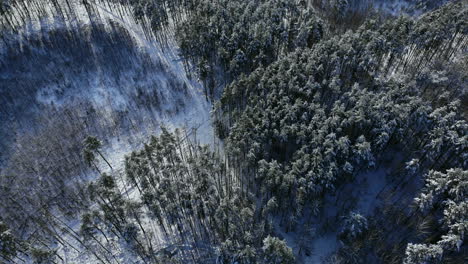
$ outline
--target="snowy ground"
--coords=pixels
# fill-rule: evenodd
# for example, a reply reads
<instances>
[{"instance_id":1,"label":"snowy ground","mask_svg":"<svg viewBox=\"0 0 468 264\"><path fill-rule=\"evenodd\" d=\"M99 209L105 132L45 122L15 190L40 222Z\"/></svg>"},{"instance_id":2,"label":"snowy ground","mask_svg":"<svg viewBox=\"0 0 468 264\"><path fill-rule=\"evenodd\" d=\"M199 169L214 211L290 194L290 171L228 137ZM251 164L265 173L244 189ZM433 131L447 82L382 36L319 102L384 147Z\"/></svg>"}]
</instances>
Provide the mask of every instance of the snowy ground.
<instances>
[{"instance_id":1,"label":"snowy ground","mask_svg":"<svg viewBox=\"0 0 468 264\"><path fill-rule=\"evenodd\" d=\"M69 51L59 51L60 56L54 57L57 52L45 50L40 47L24 52L35 55L28 61L12 58L5 47L0 45L0 86L17 85L16 80L29 80L24 90L34 91L22 94L14 87L7 88L14 96L14 103L10 104L8 97L0 93L0 104L8 105L0 114L1 125L14 133L4 133L0 132L6 142L14 144L17 133L35 133L47 125L37 123L38 118L50 119L55 118L43 109L52 109L67 120L66 109L77 109L72 122L85 123L89 121L87 115L89 106L96 111L97 118L91 119L95 126L88 124L87 129L103 141L103 153L118 173L122 171L124 158L129 152L138 148L148 141L150 135L159 134L161 124L171 129L183 128L193 136L196 132L198 142L205 144L213 143L213 130L210 118L211 105L204 97L202 84L189 78L184 70L181 58L177 54L177 45L173 38L169 38L167 47L162 47L151 34L145 33L142 25L134 20L129 9L119 5L105 5L97 1L93 4L98 13L97 17L90 18L81 1L71 0L75 16L58 19L52 16L53 7L45 8L51 12L25 25L17 24L20 33L7 36L12 42L19 41L23 47L54 32L58 34L68 29L78 29L85 28L98 19L109 32L117 25L130 36L135 47L123 47L130 49L129 54L135 53L136 58L122 58L127 64L123 69L109 62L101 67L101 61L91 64L95 69L81 69L76 61L81 55L68 56ZM71 235L64 234L62 238L70 243L70 247L57 246L58 251L66 263L99 263L92 255L81 254L80 245ZM107 57L98 54L105 53L105 45L94 39L90 39L91 54L99 55L83 59L87 61L100 60ZM120 263L135 263L135 257L122 252L114 258ZM160 101L156 103L142 100L156 93ZM79 232L79 221L69 221L68 225ZM102 160L97 166L103 171L111 170ZM48 58L49 63L34 62L35 58ZM131 198L136 196L135 190L128 190L128 194ZM151 225L151 230L158 234L158 227ZM115 70L116 76L108 75ZM163 245L163 241L159 241L155 244ZM138 88L142 91L142 95L137 92ZM24 51L18 48L18 54ZM17 64L14 68L12 59ZM22 147L14 145L13 149ZM34 0L28 3L33 6Z\"/></svg>"},{"instance_id":2,"label":"snowy ground","mask_svg":"<svg viewBox=\"0 0 468 264\"><path fill-rule=\"evenodd\" d=\"M188 78L186 72L184 71L181 58L177 55L177 44L173 38L169 40L169 48L162 49L160 45L153 39L148 39L145 35L142 28L132 17L128 15L122 18L105 7L101 4L95 4L101 12L101 16L107 19L117 22L125 28L135 39L140 47L146 51L153 60L160 61L169 66L169 68L175 76L186 84L189 90L189 99L187 107L184 111L176 115L164 115L160 116L157 122L171 129L180 128L184 127L191 132L195 128L197 131L198 138L202 144L209 144L212 142L213 132L210 116L211 104L206 101L201 83ZM109 155L116 166L123 163L124 155L137 147L141 147L141 143L146 142L150 134L158 133L159 128L155 126L149 134L144 133L138 137L134 135L129 135L130 139L114 139L105 152ZM127 144L132 141L137 144ZM165 93L171 93L171 91L166 90Z\"/></svg>"},{"instance_id":3,"label":"snowy ground","mask_svg":"<svg viewBox=\"0 0 468 264\"><path fill-rule=\"evenodd\" d=\"M71 107L80 108L82 104L92 107L101 115L100 125L107 128L112 125L119 126L112 136L98 135L105 143L105 152L117 166L120 162L124 154L142 143L152 134L158 133L159 126L163 124L169 128L184 127L189 131L193 126L198 128L198 139L203 143L211 143L213 134L210 119L211 105L204 98L202 84L188 78L183 68L182 61L177 54L177 46L173 38L169 39L168 47L162 48L155 40L153 35L145 34L142 26L134 20L129 9L119 5L106 6L98 1L93 4L98 12L99 21L103 23L106 28L110 28L111 22L116 23L130 35L140 58L128 59L124 62L135 65L122 69L109 66L100 67L98 63L91 65L97 67L90 72L82 69L69 67L69 64L73 65L76 57L54 59L54 53L51 54L49 60L39 65L24 65L29 62L19 61L14 62L4 53L0 58L3 64L0 68L0 84L8 85L13 82L17 87L6 88L13 90L22 86L14 82L18 80L28 80L28 88L37 95L18 95L17 91L11 93L14 98L13 106L5 110L10 120L4 119L5 128L10 128L15 122L19 131L36 126L34 117L41 114L39 109L52 106L56 108ZM70 1L75 11L74 17L64 19L53 17L49 14L22 26L19 34L7 37L11 39L20 40L23 45L28 45L30 41L39 39L53 31L77 27L82 28L92 23L81 1ZM158 106L150 109L134 98L140 97L135 88L143 90L143 97L157 94L161 100ZM99 54L106 46L91 44L93 54ZM114 124L122 119L130 120L127 128L120 124ZM139 64L146 58L149 65L140 70ZM14 141L11 134L2 135L5 141ZM0 103L8 104L10 99L0 96ZM42 76L35 76L36 67L46 68L39 71ZM37 52L41 56L45 51L35 49L30 52ZM117 71L118 77L110 75L108 71ZM161 65L156 69L152 69L150 65ZM21 64L11 70L13 63ZM178 89L187 91L174 91L174 85ZM31 83L37 83L36 87L31 88ZM24 109L17 110L22 103ZM127 116L117 118L117 114ZM145 102L151 106L154 102ZM54 10L51 5L47 10ZM0 50L5 51L0 44ZM36 109L32 114L30 109Z\"/></svg>"},{"instance_id":4,"label":"snowy ground","mask_svg":"<svg viewBox=\"0 0 468 264\"><path fill-rule=\"evenodd\" d=\"M312 228L315 230L310 247L311 252L310 256L303 256L299 259L300 263L309 264L318 264L325 263L326 258L337 251L342 245L338 237L341 228L340 224L344 215L337 214L340 212L348 212L353 211L370 218L374 215L374 211L380 206L382 201L378 198L380 193L386 186L387 182L387 170L383 168L380 168L361 173L352 181L344 186L334 195L326 195L322 210L317 217L314 217L312 221ZM284 233L278 225L275 231L288 243L295 253L298 253L299 247L299 240L304 230L300 228L294 232Z\"/></svg>"}]
</instances>

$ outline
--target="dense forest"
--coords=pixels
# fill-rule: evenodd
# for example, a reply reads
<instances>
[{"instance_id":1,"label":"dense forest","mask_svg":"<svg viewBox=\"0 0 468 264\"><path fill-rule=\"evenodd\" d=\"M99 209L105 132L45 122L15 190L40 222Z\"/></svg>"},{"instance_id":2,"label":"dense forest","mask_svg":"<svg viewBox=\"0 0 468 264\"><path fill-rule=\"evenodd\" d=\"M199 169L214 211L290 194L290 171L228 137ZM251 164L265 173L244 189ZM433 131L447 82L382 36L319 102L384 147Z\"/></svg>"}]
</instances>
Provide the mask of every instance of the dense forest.
<instances>
[{"instance_id":1,"label":"dense forest","mask_svg":"<svg viewBox=\"0 0 468 264\"><path fill-rule=\"evenodd\" d=\"M468 232L468 3L463 0L391 0L49 0L0 0L0 263L95 263L106 264L145 263L281 264L304 263L466 263L468 255L465 237Z\"/></svg>"}]
</instances>

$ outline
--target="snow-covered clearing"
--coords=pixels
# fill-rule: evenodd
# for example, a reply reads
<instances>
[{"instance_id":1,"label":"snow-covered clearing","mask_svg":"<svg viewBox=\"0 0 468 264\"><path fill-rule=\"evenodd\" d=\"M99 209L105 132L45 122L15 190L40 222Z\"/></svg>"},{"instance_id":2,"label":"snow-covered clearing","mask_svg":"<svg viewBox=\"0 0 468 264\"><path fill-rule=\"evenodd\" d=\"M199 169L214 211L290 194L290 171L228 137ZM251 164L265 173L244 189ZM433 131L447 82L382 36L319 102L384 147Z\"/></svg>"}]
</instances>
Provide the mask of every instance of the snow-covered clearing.
<instances>
[{"instance_id":1,"label":"snow-covered clearing","mask_svg":"<svg viewBox=\"0 0 468 264\"><path fill-rule=\"evenodd\" d=\"M35 102L40 105L60 107L88 104L100 114L103 124L113 119L119 121L116 115L127 115L130 124L111 135L98 135L105 143L105 152L115 167L120 164L124 154L145 142L149 135L157 133L160 125L164 125L170 128L183 127L190 131L194 127L198 128L197 135L201 143L212 143L212 127L210 121L211 104L206 101L201 84L195 80L189 79L183 67L182 61L177 52L177 45L173 37L169 36L167 47L162 47L155 39L153 33L145 33L143 26L134 19L130 8L117 4L103 4L98 1L91 3L98 12L95 16L89 16L82 1L69 1L72 6L73 14L64 18L54 16L52 3L47 9L51 12L29 21L27 25L21 25L19 20L17 27L21 27L20 33L8 37L27 46L29 41L40 38L58 30L82 28L93 23L100 22L109 30L117 24L130 36L137 52L149 60L150 68L145 68L140 72L141 58L126 58L132 66L124 69L117 68L118 76L112 76L107 68L100 66L101 61L96 61L96 70L92 72L70 67L74 63L73 58L55 58L51 52L49 64L40 67L46 68L45 73L52 76L34 76L33 67L22 72L16 71L2 70L1 80L7 84L12 80L24 79L39 84L42 78L56 81L38 85ZM159 109L147 107L133 97L148 97L156 94L161 102L157 102ZM104 51L102 46L91 43L92 53L97 55ZM21 119L20 123L27 124L35 121ZM151 69L151 64L159 65L155 70ZM174 86L186 92L174 91ZM16 119L22 118L21 113L17 113ZM6 110L13 114L14 109ZM33 0L29 5L33 7ZM39 50L39 54L46 52Z\"/></svg>"},{"instance_id":2,"label":"snow-covered clearing","mask_svg":"<svg viewBox=\"0 0 468 264\"><path fill-rule=\"evenodd\" d=\"M99 43L99 39L89 39L87 45L92 48L78 55L68 56L69 50L55 52L41 46L34 47L27 54L35 55L28 61L15 61L17 68L12 68L13 63L6 48L0 45L0 83L5 84L14 83L12 80L28 80L25 85L35 93L23 93L24 99L20 98L14 87L9 88L15 96L16 102L7 108L8 118L0 116L0 120L5 122L5 128L19 127L22 132L30 130L32 134L45 125L36 123L37 117L48 119L55 118L41 110L51 108L58 113L64 113L61 118L68 119L67 109L78 109L76 115L82 118L67 121L85 123L91 133L103 141L102 153L113 167L115 174L123 174L124 157L131 151L141 147L148 140L150 135L159 134L161 124L170 129L181 128L191 135L196 135L197 141L204 144L213 143L213 130L210 117L211 104L206 100L201 83L188 77L184 69L182 60L178 55L178 48L170 29L167 46L161 47L152 33L145 32L143 26L135 20L129 7L115 4L92 3L97 11L96 16L89 16L82 1L71 0L73 14L57 17L52 4L44 9L49 11L24 25L19 21L15 21L19 33L13 33L5 38L28 49L30 43L54 35L67 35L68 30L78 30L90 28L95 22L103 25L106 31L113 32L116 25L130 36L133 47L123 46L136 56L116 59L126 61L126 66L113 65L114 61L106 62L106 44ZM54 245L65 263L99 263L95 257L90 254L83 254L84 250L73 234L65 232L61 237L68 246ZM164 238L158 227L145 219L148 228L159 240L153 242L156 248L164 247ZM137 258L123 251L112 257L116 263L136 263ZM74 231L79 232L80 225L78 221L59 216L64 223ZM34 105L31 115L26 117L15 110L18 105L28 110L28 105ZM137 192L124 186L119 180L119 188L127 189L128 198L138 199ZM95 68L84 69L76 59L81 56ZM110 172L110 168L99 158L98 166L102 172ZM97 118L87 123L89 109L95 111ZM8 142L14 142L15 133L4 135ZM117 245L124 245L117 240L107 245L110 249ZM34 13L34 0L27 4ZM43 64L35 58L46 58L48 62ZM156 102L152 100L154 94L158 98ZM21 54L23 48L16 51ZM65 2L58 2L65 7ZM0 105L4 98L0 97ZM41 73L36 74L35 68Z\"/></svg>"}]
</instances>

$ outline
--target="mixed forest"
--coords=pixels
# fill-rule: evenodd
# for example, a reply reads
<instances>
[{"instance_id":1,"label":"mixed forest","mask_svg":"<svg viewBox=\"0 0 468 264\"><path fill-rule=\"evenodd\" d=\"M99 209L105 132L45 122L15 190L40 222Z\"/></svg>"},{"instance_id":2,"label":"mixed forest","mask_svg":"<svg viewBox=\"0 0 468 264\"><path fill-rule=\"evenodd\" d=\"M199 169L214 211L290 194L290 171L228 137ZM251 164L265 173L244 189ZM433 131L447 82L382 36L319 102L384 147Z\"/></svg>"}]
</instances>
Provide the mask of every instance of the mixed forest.
<instances>
[{"instance_id":1,"label":"mixed forest","mask_svg":"<svg viewBox=\"0 0 468 264\"><path fill-rule=\"evenodd\" d=\"M461 0L446 1L294 0L0 0L0 263L45 263L154 264L211 263L215 264L372 263L465 263L468 258L466 238L468 231L468 2Z\"/></svg>"}]
</instances>

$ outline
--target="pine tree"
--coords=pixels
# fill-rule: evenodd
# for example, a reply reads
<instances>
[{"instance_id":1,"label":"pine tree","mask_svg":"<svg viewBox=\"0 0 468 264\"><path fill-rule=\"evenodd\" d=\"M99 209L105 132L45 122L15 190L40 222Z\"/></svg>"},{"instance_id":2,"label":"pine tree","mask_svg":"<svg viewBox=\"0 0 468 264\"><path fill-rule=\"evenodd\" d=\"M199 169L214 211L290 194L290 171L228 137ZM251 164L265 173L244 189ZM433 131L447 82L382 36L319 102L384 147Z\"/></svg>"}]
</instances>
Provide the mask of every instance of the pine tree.
<instances>
[{"instance_id":1,"label":"pine tree","mask_svg":"<svg viewBox=\"0 0 468 264\"><path fill-rule=\"evenodd\" d=\"M83 149L84 156L86 161L90 164L94 161L95 157L94 153L98 153L101 158L106 162L109 167L110 167L112 171L113 169L109 162L105 158L100 151L102 144L97 138L92 136L88 136L84 141L84 151Z\"/></svg>"},{"instance_id":2,"label":"pine tree","mask_svg":"<svg viewBox=\"0 0 468 264\"><path fill-rule=\"evenodd\" d=\"M344 216L343 226L340 235L345 241L352 241L360 236L367 230L368 226L368 222L366 218L360 214L355 212L350 212L345 218Z\"/></svg>"},{"instance_id":3,"label":"pine tree","mask_svg":"<svg viewBox=\"0 0 468 264\"><path fill-rule=\"evenodd\" d=\"M4 261L9 262L13 260L16 256L17 255L19 250L18 246L18 242L11 232L11 231L3 221L0 221L0 256Z\"/></svg>"},{"instance_id":4,"label":"pine tree","mask_svg":"<svg viewBox=\"0 0 468 264\"><path fill-rule=\"evenodd\" d=\"M295 263L295 258L293 254L292 249L287 246L285 242L275 237L267 236L263 242L264 260L266 263L279 264L291 264Z\"/></svg>"}]
</instances>

